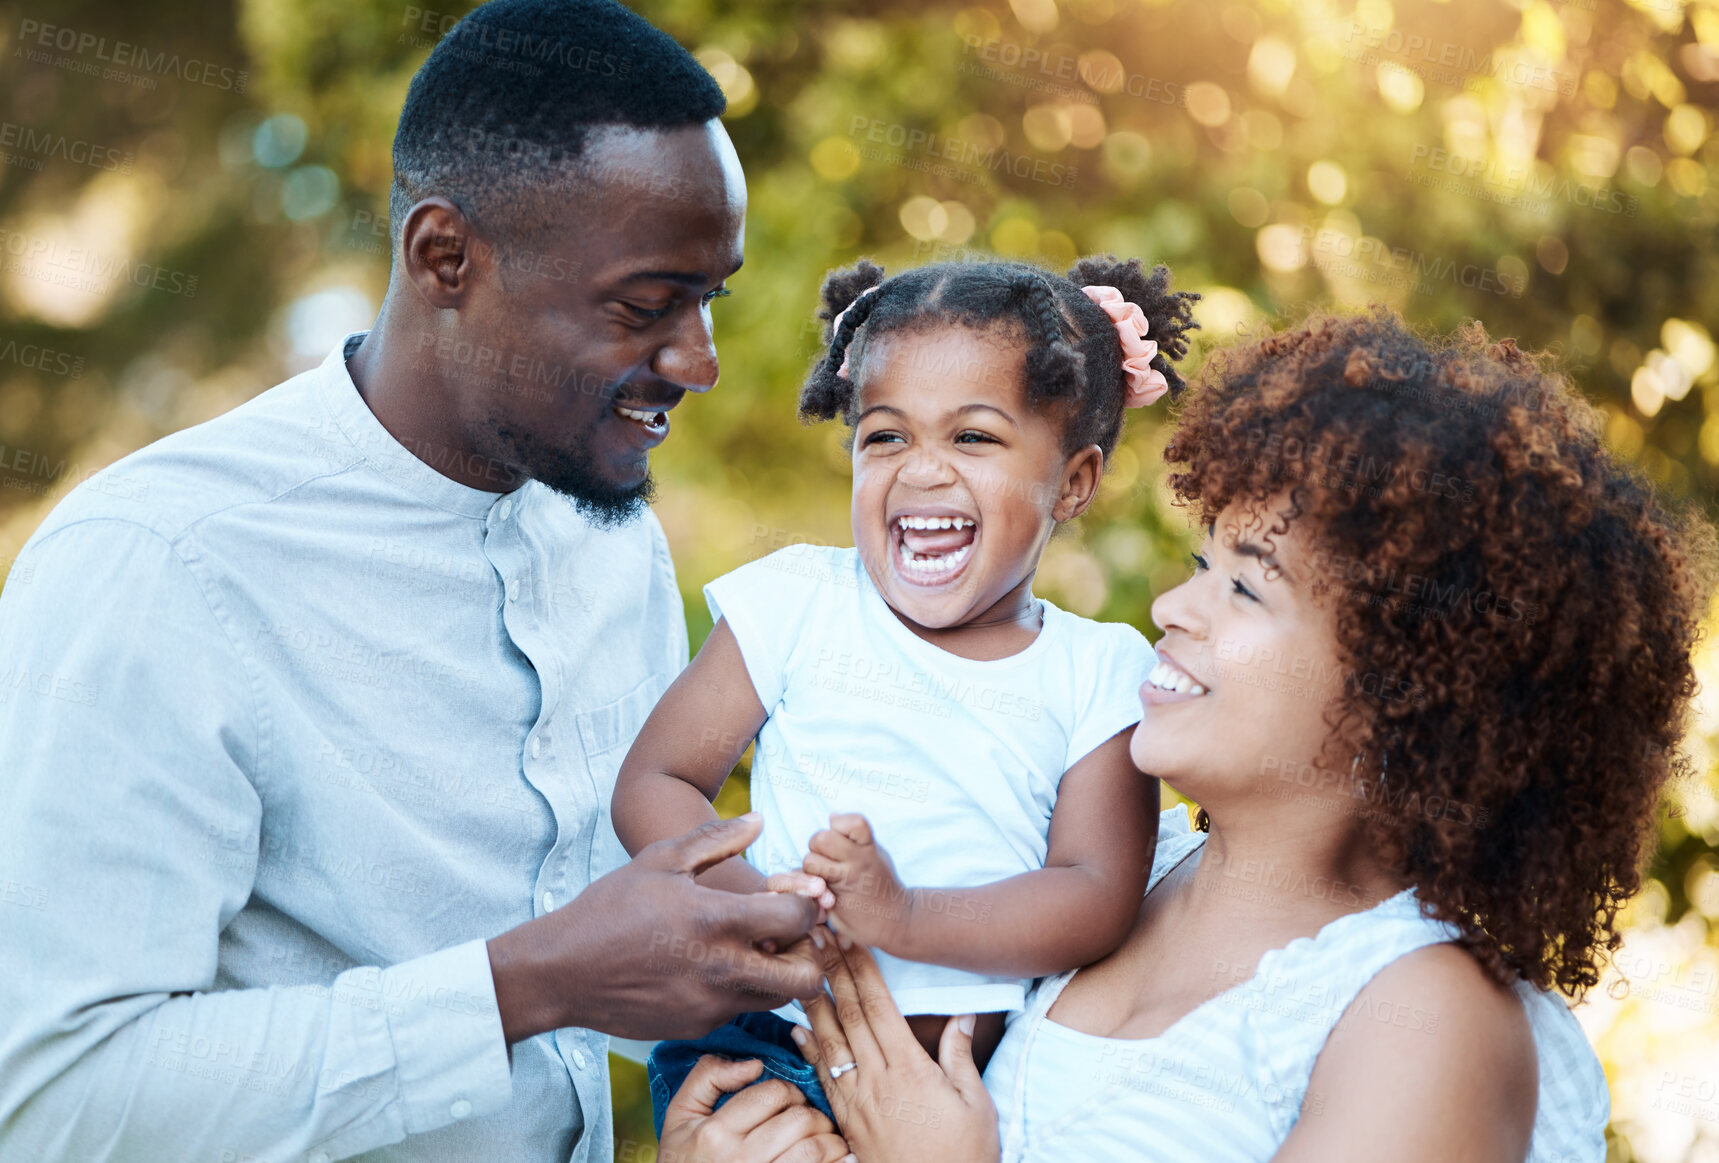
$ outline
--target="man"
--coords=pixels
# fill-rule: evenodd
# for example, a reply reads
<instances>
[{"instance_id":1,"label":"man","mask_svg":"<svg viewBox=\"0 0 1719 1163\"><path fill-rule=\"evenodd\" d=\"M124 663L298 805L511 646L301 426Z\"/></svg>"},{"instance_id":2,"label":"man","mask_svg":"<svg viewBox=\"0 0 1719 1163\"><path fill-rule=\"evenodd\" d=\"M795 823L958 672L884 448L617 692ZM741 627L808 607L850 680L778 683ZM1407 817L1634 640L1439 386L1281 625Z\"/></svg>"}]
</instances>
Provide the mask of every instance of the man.
<instances>
[{"instance_id":1,"label":"man","mask_svg":"<svg viewBox=\"0 0 1719 1163\"><path fill-rule=\"evenodd\" d=\"M607 817L616 768L657 697L687 660L682 610L662 530L648 511L648 460L678 402L716 384L709 306L741 262L745 192L715 84L681 47L611 0L497 0L474 13L433 52L411 86L396 135L392 281L374 331L351 337L322 364L218 419L157 442L75 490L30 539L0 607L0 881L11 888L0 914L0 1158L39 1160L607 1160L612 1152L605 1033L657 1038L707 1031L736 1008L764 1009L815 990L819 970L804 941L815 906L794 897L719 893L693 884L693 873L744 849L757 822L722 823L625 861ZM777 1118L803 1130L821 1119L748 1097L723 1143ZM701 1102L744 1079L725 1067L700 1079Z\"/></svg>"}]
</instances>

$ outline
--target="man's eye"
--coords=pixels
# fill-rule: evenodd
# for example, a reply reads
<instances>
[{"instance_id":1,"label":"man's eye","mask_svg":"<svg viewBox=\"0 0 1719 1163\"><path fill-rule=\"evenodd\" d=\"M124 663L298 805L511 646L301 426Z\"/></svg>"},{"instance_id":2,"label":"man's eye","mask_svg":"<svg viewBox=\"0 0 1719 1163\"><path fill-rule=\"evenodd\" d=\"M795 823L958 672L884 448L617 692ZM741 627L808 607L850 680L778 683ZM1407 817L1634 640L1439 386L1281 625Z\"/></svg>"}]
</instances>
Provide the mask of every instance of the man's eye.
<instances>
[{"instance_id":1,"label":"man's eye","mask_svg":"<svg viewBox=\"0 0 1719 1163\"><path fill-rule=\"evenodd\" d=\"M717 287L706 293L703 297L703 301L707 304L718 298L731 296L733 292L729 289L725 287Z\"/></svg>"},{"instance_id":2,"label":"man's eye","mask_svg":"<svg viewBox=\"0 0 1719 1163\"><path fill-rule=\"evenodd\" d=\"M659 308L647 308L623 301L622 305L643 320L657 320L666 316L672 309L672 305Z\"/></svg>"}]
</instances>

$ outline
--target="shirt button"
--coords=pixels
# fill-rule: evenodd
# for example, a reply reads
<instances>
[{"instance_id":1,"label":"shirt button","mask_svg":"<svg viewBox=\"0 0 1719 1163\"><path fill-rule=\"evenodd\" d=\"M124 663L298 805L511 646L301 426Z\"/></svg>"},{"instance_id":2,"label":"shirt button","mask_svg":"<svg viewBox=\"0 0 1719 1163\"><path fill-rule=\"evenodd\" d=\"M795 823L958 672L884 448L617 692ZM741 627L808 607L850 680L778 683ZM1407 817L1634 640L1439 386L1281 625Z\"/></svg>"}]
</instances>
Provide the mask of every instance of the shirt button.
<instances>
[{"instance_id":1,"label":"shirt button","mask_svg":"<svg viewBox=\"0 0 1719 1163\"><path fill-rule=\"evenodd\" d=\"M573 1060L576 1068L582 1070L586 1068L587 1064L587 1060L582 1051L575 1049L573 1053Z\"/></svg>"},{"instance_id":2,"label":"shirt button","mask_svg":"<svg viewBox=\"0 0 1719 1163\"><path fill-rule=\"evenodd\" d=\"M510 515L512 507L511 501L507 500L503 500L498 507L497 511L498 519L506 521Z\"/></svg>"},{"instance_id":3,"label":"shirt button","mask_svg":"<svg viewBox=\"0 0 1719 1163\"><path fill-rule=\"evenodd\" d=\"M534 736L530 741L529 748L531 757L535 759L540 756L541 748L540 738Z\"/></svg>"},{"instance_id":4,"label":"shirt button","mask_svg":"<svg viewBox=\"0 0 1719 1163\"><path fill-rule=\"evenodd\" d=\"M451 1117L457 1120L467 1118L472 1113L472 1105L469 1101L462 1098L451 1104L449 1111Z\"/></svg>"},{"instance_id":5,"label":"shirt button","mask_svg":"<svg viewBox=\"0 0 1719 1163\"><path fill-rule=\"evenodd\" d=\"M555 899L552 892L545 891L542 896L542 904L544 912L552 912L555 907Z\"/></svg>"}]
</instances>

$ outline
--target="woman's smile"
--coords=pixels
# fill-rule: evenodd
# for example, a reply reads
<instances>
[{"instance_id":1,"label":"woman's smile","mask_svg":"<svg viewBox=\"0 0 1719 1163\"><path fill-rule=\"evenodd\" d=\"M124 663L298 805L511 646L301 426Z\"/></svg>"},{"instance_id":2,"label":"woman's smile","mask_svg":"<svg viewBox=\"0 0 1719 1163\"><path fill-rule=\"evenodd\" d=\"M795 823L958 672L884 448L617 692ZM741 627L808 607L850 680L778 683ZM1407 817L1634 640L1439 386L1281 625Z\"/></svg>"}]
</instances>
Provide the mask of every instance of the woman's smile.
<instances>
[{"instance_id":1,"label":"woman's smile","mask_svg":"<svg viewBox=\"0 0 1719 1163\"><path fill-rule=\"evenodd\" d=\"M1144 707L1161 706L1205 697L1211 689L1182 667L1164 649L1158 649L1159 662L1139 689Z\"/></svg>"}]
</instances>

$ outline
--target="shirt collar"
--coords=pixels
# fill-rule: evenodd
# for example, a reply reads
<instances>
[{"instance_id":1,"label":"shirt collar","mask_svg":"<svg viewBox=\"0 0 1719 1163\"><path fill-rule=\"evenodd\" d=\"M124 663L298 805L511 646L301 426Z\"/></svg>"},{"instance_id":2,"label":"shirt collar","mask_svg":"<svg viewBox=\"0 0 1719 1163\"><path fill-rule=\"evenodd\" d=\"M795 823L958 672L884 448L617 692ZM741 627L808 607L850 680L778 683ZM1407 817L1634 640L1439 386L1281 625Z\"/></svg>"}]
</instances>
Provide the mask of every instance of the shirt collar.
<instances>
[{"instance_id":1,"label":"shirt collar","mask_svg":"<svg viewBox=\"0 0 1719 1163\"><path fill-rule=\"evenodd\" d=\"M483 518L504 494L472 488L449 478L401 444L378 420L360 394L345 363L347 357L368 332L362 331L349 334L333 348L318 370L318 392L331 417L369 466L395 481L415 497L432 506L471 517Z\"/></svg>"}]
</instances>

